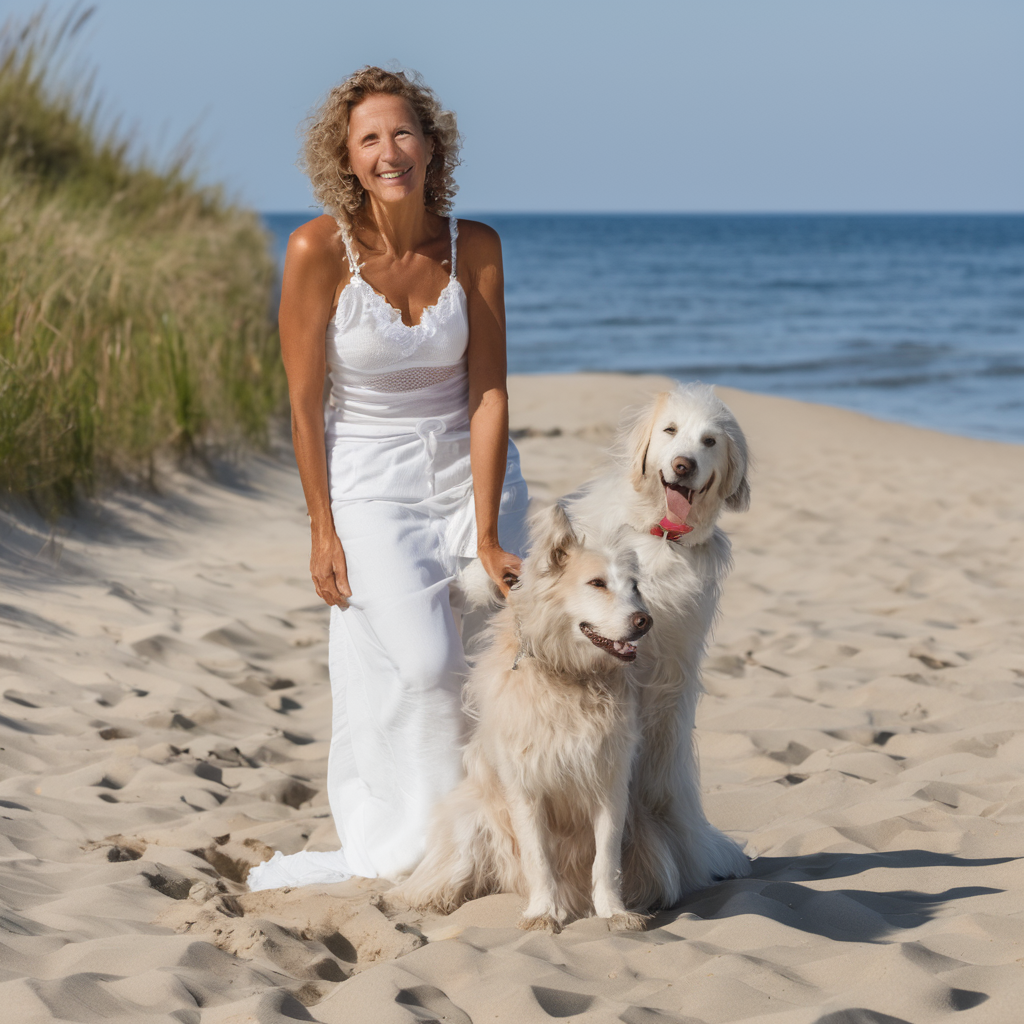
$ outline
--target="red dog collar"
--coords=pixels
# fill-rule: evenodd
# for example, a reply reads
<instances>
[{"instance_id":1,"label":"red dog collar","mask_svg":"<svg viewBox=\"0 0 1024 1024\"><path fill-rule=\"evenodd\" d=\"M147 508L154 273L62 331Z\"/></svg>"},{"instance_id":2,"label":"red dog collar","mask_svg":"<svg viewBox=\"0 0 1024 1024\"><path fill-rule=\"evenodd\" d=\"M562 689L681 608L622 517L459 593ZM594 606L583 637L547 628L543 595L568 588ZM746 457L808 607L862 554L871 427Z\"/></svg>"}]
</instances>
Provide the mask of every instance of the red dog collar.
<instances>
[{"instance_id":1,"label":"red dog collar","mask_svg":"<svg viewBox=\"0 0 1024 1024\"><path fill-rule=\"evenodd\" d=\"M650 530L650 535L661 536L666 536L669 541L677 540L684 535L692 531L693 527L686 524L678 524L673 522L665 516L658 525L653 526Z\"/></svg>"}]
</instances>

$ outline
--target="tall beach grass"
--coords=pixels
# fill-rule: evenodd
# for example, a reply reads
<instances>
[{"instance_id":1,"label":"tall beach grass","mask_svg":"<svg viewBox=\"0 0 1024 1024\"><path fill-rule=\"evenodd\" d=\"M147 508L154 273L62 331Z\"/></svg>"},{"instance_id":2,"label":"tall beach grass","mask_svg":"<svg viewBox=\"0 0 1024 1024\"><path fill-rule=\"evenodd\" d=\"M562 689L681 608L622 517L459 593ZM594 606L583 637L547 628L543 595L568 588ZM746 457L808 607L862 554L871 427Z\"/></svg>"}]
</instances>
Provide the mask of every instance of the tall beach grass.
<instances>
[{"instance_id":1,"label":"tall beach grass","mask_svg":"<svg viewBox=\"0 0 1024 1024\"><path fill-rule=\"evenodd\" d=\"M88 84L67 70L69 44L87 14L78 9L60 25L38 16L22 26L7 24L0 32L0 490L27 495L50 511L66 510L77 495L125 474L148 473L159 452L196 452L211 444L263 441L270 416L283 402L284 383L269 306L275 274L268 238L255 214L227 202L218 189L198 185L184 157L159 163L138 152L131 134L116 126L104 130Z\"/></svg>"}]
</instances>

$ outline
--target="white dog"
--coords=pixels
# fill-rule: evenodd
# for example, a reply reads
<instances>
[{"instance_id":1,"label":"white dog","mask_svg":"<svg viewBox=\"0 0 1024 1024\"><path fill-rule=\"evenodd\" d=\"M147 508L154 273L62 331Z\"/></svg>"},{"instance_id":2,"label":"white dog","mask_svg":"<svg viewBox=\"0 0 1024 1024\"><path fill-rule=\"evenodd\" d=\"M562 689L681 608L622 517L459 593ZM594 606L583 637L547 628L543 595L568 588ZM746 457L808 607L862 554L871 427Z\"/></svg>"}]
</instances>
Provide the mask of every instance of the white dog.
<instances>
[{"instance_id":1,"label":"white dog","mask_svg":"<svg viewBox=\"0 0 1024 1024\"><path fill-rule=\"evenodd\" d=\"M645 917L627 910L620 891L621 861L630 772L638 740L638 702L630 666L636 657L636 643L651 628L651 617L638 592L636 559L627 546L592 547L575 533L562 508L555 506L535 520L530 556L525 561L520 582L489 625L486 645L473 667L467 686L467 706L478 721L464 756L466 779L438 805L423 862L387 899L449 912L466 900L498 892L516 891L528 898L520 927L559 931L566 918L593 914L611 919L614 929L641 928Z\"/></svg>"},{"instance_id":2,"label":"white dog","mask_svg":"<svg viewBox=\"0 0 1024 1024\"><path fill-rule=\"evenodd\" d=\"M635 667L641 703L641 746L633 774L624 855L624 899L632 906L647 908L675 905L684 893L704 887L717 879L749 874L749 862L734 843L707 822L702 806L698 765L692 737L697 702L702 691L701 663L718 608L721 584L731 565L730 542L716 524L722 507L742 512L749 506L746 441L734 417L707 385L682 385L658 396L637 415L620 439L623 468L593 481L563 501L579 530L596 539L618 535L624 525L640 564L640 586L657 626L641 652Z\"/></svg>"}]
</instances>

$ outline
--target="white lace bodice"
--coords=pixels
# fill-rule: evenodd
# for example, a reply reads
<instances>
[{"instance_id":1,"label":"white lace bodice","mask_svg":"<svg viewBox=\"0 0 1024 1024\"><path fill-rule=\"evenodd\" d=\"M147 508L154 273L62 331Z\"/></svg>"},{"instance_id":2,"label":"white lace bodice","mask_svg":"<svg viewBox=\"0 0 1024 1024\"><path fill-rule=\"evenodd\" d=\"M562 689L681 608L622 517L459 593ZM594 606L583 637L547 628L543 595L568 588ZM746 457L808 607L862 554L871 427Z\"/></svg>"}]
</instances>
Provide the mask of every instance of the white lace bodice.
<instances>
[{"instance_id":1,"label":"white lace bodice","mask_svg":"<svg viewBox=\"0 0 1024 1024\"><path fill-rule=\"evenodd\" d=\"M403 323L401 313L363 279L350 234L342 230L352 277L340 294L336 312L327 329L327 359L333 390L354 387L387 393L414 390L451 379L465 370L469 330L466 294L457 279L457 219L449 217L451 241L451 274L448 282L435 303L424 310L418 324L410 326Z\"/></svg>"}]
</instances>

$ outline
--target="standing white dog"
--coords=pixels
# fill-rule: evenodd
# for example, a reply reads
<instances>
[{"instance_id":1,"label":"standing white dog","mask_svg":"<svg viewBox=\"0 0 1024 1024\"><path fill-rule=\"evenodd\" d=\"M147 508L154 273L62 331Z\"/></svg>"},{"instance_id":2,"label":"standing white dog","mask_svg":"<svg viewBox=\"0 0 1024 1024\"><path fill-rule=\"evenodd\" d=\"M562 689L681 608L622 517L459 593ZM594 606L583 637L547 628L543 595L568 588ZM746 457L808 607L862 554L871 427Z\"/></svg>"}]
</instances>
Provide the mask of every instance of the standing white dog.
<instances>
[{"instance_id":1,"label":"standing white dog","mask_svg":"<svg viewBox=\"0 0 1024 1024\"><path fill-rule=\"evenodd\" d=\"M645 918L627 910L620 893L622 852L630 773L638 740L638 702L630 666L636 657L636 643L651 628L651 617L638 592L636 557L624 545L592 546L575 533L562 508L554 506L535 521L530 555L525 561L520 582L488 628L486 648L476 660L466 687L466 702L477 723L464 756L467 777L438 806L423 862L387 899L449 912L466 900L498 892L519 892L529 900L519 926L559 931L566 918L593 914L611 919L612 928L637 929Z\"/></svg>"},{"instance_id":2,"label":"standing white dog","mask_svg":"<svg viewBox=\"0 0 1024 1024\"><path fill-rule=\"evenodd\" d=\"M640 566L640 586L657 625L635 664L641 704L641 746L633 773L623 861L625 902L637 907L672 906L685 894L722 878L749 875L750 864L736 844L707 822L702 806L698 764L693 743L695 710L702 688L700 667L719 604L721 584L731 565L730 542L716 524L722 507L743 512L749 505L746 440L733 415L708 386L696 384L660 394L637 415L620 440L623 468L593 481L563 500L575 524L590 538L614 536L625 526Z\"/></svg>"}]
</instances>

